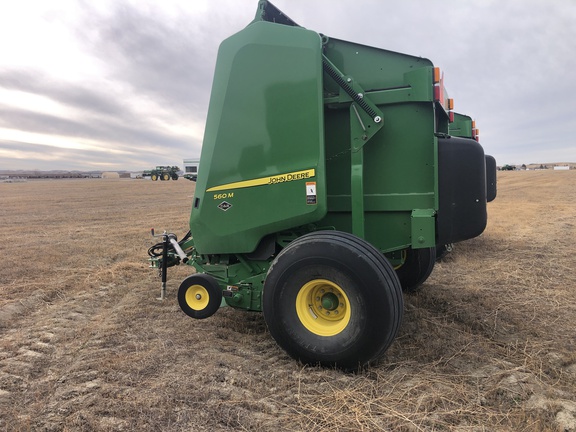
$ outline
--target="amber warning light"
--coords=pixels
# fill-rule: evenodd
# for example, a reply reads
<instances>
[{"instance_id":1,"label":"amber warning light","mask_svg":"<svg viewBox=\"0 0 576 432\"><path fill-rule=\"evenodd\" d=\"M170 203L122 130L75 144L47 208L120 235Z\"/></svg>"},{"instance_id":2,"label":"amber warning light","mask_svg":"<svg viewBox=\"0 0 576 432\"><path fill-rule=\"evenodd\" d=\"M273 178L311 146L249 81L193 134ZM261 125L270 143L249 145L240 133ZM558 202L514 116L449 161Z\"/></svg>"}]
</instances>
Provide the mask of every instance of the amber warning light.
<instances>
[{"instance_id":1,"label":"amber warning light","mask_svg":"<svg viewBox=\"0 0 576 432\"><path fill-rule=\"evenodd\" d=\"M445 93L443 74L439 67L433 67L433 92L434 100L440 102L440 103L448 113L450 123L454 122L454 99L450 98L446 98L446 91Z\"/></svg>"}]
</instances>

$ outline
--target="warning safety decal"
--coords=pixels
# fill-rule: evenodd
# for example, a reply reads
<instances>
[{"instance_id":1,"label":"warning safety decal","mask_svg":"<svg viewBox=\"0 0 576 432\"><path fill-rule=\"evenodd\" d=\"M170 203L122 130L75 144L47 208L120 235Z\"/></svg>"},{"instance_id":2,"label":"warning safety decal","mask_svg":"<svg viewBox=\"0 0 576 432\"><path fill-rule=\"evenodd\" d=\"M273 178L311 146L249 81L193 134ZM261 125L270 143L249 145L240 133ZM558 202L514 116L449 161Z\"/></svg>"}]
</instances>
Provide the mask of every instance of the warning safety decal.
<instances>
[{"instance_id":1,"label":"warning safety decal","mask_svg":"<svg viewBox=\"0 0 576 432\"><path fill-rule=\"evenodd\" d=\"M309 205L313 205L317 204L316 182L306 182L306 203Z\"/></svg>"}]
</instances>

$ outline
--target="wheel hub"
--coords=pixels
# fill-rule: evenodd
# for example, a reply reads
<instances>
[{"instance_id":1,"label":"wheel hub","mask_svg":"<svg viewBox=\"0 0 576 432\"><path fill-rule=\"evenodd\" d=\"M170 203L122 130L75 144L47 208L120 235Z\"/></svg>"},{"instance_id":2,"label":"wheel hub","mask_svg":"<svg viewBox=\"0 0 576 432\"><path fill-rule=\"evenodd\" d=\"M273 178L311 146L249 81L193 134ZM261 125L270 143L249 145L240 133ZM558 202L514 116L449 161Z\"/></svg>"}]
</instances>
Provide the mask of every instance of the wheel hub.
<instances>
[{"instance_id":1,"label":"wheel hub","mask_svg":"<svg viewBox=\"0 0 576 432\"><path fill-rule=\"evenodd\" d=\"M185 296L185 300L188 306L192 309L198 311L202 310L208 306L209 300L209 294L205 287L196 284L189 287L186 292Z\"/></svg>"},{"instance_id":2,"label":"wheel hub","mask_svg":"<svg viewBox=\"0 0 576 432\"><path fill-rule=\"evenodd\" d=\"M321 305L324 309L329 311L333 311L337 309L339 305L339 301L337 297L333 292L329 292L329 293L324 294L321 299Z\"/></svg>"},{"instance_id":3,"label":"wheel hub","mask_svg":"<svg viewBox=\"0 0 576 432\"><path fill-rule=\"evenodd\" d=\"M303 325L311 332L323 336L332 336L337 334L344 330L350 320L351 313L348 299L342 288L338 285L330 281L322 279L317 279L309 282L303 285L298 294L296 302L296 307L297 313Z\"/></svg>"}]
</instances>

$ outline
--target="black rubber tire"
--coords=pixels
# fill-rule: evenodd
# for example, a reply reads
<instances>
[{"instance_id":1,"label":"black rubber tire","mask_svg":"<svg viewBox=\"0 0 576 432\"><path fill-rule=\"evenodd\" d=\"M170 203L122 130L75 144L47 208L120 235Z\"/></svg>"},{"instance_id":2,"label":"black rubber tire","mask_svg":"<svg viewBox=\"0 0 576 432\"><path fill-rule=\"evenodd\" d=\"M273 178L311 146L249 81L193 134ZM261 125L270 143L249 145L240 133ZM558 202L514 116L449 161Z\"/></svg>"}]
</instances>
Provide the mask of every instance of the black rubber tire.
<instances>
[{"instance_id":1,"label":"black rubber tire","mask_svg":"<svg viewBox=\"0 0 576 432\"><path fill-rule=\"evenodd\" d=\"M157 181L158 180L158 176L156 174L152 174L151 176L151 180L153 181Z\"/></svg>"},{"instance_id":2,"label":"black rubber tire","mask_svg":"<svg viewBox=\"0 0 576 432\"><path fill-rule=\"evenodd\" d=\"M170 175L166 173L163 173L161 176L161 180L166 181L170 180Z\"/></svg>"},{"instance_id":3,"label":"black rubber tire","mask_svg":"<svg viewBox=\"0 0 576 432\"><path fill-rule=\"evenodd\" d=\"M266 278L263 293L263 314L270 332L279 345L291 356L307 364L317 364L336 367L346 370L356 370L378 360L394 340L401 324L403 312L403 299L400 283L392 266L382 253L367 242L351 234L335 231L318 231L303 236L295 240L279 253L272 263ZM298 314L298 310L310 313L307 319L316 318L311 305L299 309L299 296L313 281L327 281L342 290L349 311L349 319L343 328L333 335L321 335L310 330Z\"/></svg>"},{"instance_id":4,"label":"black rubber tire","mask_svg":"<svg viewBox=\"0 0 576 432\"><path fill-rule=\"evenodd\" d=\"M436 259L436 247L431 248L415 249L410 248L406 250L406 260L396 271L402 287L402 290L406 292L416 292L432 273Z\"/></svg>"},{"instance_id":5,"label":"black rubber tire","mask_svg":"<svg viewBox=\"0 0 576 432\"><path fill-rule=\"evenodd\" d=\"M222 300L222 290L215 279L211 276L199 273L190 276L183 280L178 291L178 302L183 312L190 317L197 319L204 319L213 315L220 307Z\"/></svg>"},{"instance_id":6,"label":"black rubber tire","mask_svg":"<svg viewBox=\"0 0 576 432\"><path fill-rule=\"evenodd\" d=\"M171 176L172 180L176 181L176 179L177 181L179 177L178 174L174 173Z\"/></svg>"}]
</instances>

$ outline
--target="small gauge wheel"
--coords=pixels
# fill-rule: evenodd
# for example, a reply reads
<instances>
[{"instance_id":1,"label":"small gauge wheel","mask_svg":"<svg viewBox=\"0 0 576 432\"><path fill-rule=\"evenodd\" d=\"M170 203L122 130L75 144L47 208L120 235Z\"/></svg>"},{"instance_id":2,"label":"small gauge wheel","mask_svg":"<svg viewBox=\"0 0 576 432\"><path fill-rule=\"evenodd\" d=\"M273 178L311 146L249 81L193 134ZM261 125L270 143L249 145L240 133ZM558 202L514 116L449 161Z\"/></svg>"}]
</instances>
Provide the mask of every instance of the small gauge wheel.
<instances>
[{"instance_id":1,"label":"small gauge wheel","mask_svg":"<svg viewBox=\"0 0 576 432\"><path fill-rule=\"evenodd\" d=\"M216 280L211 276L204 274L193 274L185 279L181 284L178 291L178 301L182 311L192 318L201 319L207 318L213 315L220 307L222 300L222 291Z\"/></svg>"}]
</instances>

